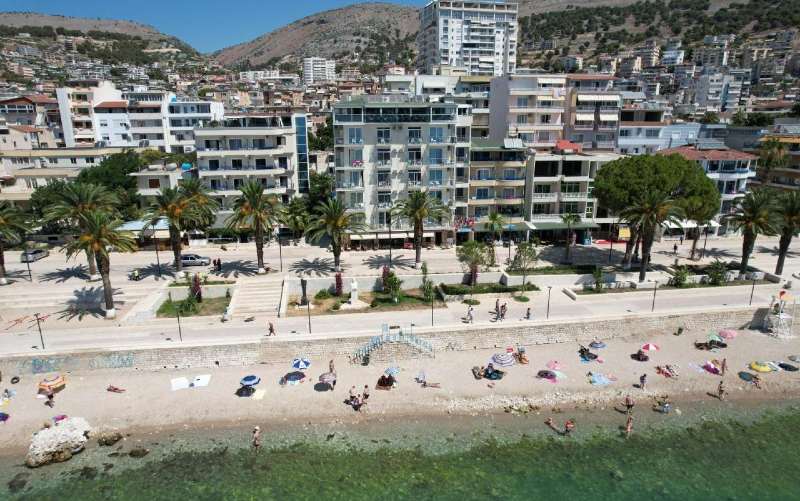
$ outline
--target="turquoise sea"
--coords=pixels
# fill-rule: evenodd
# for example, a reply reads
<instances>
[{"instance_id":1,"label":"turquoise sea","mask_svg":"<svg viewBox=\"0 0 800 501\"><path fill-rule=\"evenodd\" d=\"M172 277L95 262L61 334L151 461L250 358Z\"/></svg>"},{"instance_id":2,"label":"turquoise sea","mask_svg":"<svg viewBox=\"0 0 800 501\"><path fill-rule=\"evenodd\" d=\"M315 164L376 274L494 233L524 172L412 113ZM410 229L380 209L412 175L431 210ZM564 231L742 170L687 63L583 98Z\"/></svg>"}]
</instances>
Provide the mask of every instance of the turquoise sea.
<instances>
[{"instance_id":1,"label":"turquoise sea","mask_svg":"<svg viewBox=\"0 0 800 501\"><path fill-rule=\"evenodd\" d=\"M740 420L696 420L688 427L645 427L626 441L610 425L569 439L548 434L517 435L515 439L494 439L491 432L466 446L469 428L427 429L432 442L453 444L452 448L437 446L437 453L408 436L409 428L392 440L369 439L369 447L351 443L335 445L340 437L335 434L305 443L286 443L257 453L245 448L247 431L240 431L238 448L221 441L203 450L176 450L125 469L84 467L61 475L57 481L30 485L13 494L0 492L17 499L44 500L224 500L434 499L454 500L487 499L565 499L576 500L673 499L677 500L710 499L800 499L800 415L793 405ZM542 416L517 417L527 426L541 430Z\"/></svg>"}]
</instances>

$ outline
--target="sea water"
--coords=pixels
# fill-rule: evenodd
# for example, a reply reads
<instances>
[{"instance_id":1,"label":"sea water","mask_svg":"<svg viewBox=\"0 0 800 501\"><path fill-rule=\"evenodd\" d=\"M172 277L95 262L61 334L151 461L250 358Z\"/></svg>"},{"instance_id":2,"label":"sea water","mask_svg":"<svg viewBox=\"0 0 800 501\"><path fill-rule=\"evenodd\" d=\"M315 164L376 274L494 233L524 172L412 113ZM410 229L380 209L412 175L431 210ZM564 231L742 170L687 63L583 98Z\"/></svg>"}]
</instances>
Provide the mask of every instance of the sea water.
<instances>
[{"instance_id":1,"label":"sea water","mask_svg":"<svg viewBox=\"0 0 800 501\"><path fill-rule=\"evenodd\" d=\"M498 440L489 429L476 440L462 431L426 429L430 437L423 443L452 444L426 447L408 435L414 428L405 428L397 440L369 439L369 447L331 434L318 441L287 443L256 453L244 447L230 447L222 441L210 449L174 451L118 473L78 470L52 483L30 486L10 497L34 500L234 500L427 499L462 500L477 499L567 499L574 500L649 499L800 499L800 416L794 406L760 415L756 420L697 421L687 428L647 427L626 440L614 430L569 437L541 434ZM543 427L538 416L527 422Z\"/></svg>"}]
</instances>

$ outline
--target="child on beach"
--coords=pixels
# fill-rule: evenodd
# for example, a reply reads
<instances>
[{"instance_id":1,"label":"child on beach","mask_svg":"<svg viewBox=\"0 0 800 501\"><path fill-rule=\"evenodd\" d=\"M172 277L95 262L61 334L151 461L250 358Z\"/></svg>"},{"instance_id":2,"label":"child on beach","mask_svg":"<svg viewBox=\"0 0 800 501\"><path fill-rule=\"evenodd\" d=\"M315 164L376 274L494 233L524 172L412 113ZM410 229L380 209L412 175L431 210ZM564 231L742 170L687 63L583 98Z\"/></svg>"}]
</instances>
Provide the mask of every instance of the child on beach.
<instances>
[{"instance_id":1,"label":"child on beach","mask_svg":"<svg viewBox=\"0 0 800 501\"><path fill-rule=\"evenodd\" d=\"M366 401L369 397L369 386L367 385L364 386L363 395L363 401L366 402Z\"/></svg>"},{"instance_id":2,"label":"child on beach","mask_svg":"<svg viewBox=\"0 0 800 501\"><path fill-rule=\"evenodd\" d=\"M639 385L641 390L645 390L647 378L647 376L646 374L642 374L639 379L640 383L640 385Z\"/></svg>"},{"instance_id":3,"label":"child on beach","mask_svg":"<svg viewBox=\"0 0 800 501\"><path fill-rule=\"evenodd\" d=\"M726 390L722 381L720 381L720 382L717 389L717 394L719 401L723 401L725 396Z\"/></svg>"},{"instance_id":4,"label":"child on beach","mask_svg":"<svg viewBox=\"0 0 800 501\"><path fill-rule=\"evenodd\" d=\"M633 399L632 399L630 395L626 395L625 399L624 400L624 406L628 415L630 415L635 404Z\"/></svg>"},{"instance_id":5,"label":"child on beach","mask_svg":"<svg viewBox=\"0 0 800 501\"><path fill-rule=\"evenodd\" d=\"M633 417L632 415L628 415L625 428L625 432L626 438L630 438L631 432L632 434L633 422Z\"/></svg>"},{"instance_id":6,"label":"child on beach","mask_svg":"<svg viewBox=\"0 0 800 501\"><path fill-rule=\"evenodd\" d=\"M252 433L252 447L256 453L260 451L261 443L261 432L259 426L255 426Z\"/></svg>"}]
</instances>

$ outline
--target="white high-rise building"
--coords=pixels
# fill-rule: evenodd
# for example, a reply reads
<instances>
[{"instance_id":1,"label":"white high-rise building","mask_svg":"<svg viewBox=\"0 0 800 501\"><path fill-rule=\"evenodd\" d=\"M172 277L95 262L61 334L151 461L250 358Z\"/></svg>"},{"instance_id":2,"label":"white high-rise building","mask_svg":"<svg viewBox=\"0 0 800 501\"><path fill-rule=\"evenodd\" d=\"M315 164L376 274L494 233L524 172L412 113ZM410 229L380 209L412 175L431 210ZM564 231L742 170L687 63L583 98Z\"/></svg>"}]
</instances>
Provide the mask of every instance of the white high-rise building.
<instances>
[{"instance_id":1,"label":"white high-rise building","mask_svg":"<svg viewBox=\"0 0 800 501\"><path fill-rule=\"evenodd\" d=\"M303 59L303 76L305 85L312 85L316 83L334 81L336 77L335 61L323 58L315 57L309 57Z\"/></svg>"},{"instance_id":2,"label":"white high-rise building","mask_svg":"<svg viewBox=\"0 0 800 501\"><path fill-rule=\"evenodd\" d=\"M516 66L518 27L518 6L516 1L496 0L431 0L420 13L421 26L418 38L420 70L425 73L436 73L438 68L445 66L462 69L469 75L484 75L499 76L515 72Z\"/></svg>"}]
</instances>

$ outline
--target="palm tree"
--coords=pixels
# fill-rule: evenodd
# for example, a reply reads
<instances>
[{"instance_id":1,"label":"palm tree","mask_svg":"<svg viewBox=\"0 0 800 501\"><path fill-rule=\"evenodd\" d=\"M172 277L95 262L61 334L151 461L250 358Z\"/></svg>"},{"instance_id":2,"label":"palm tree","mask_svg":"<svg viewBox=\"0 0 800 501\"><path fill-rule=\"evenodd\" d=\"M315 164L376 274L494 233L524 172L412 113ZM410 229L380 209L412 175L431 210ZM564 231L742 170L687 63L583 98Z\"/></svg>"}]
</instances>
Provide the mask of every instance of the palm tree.
<instances>
[{"instance_id":1,"label":"palm tree","mask_svg":"<svg viewBox=\"0 0 800 501\"><path fill-rule=\"evenodd\" d=\"M755 190L748 193L742 198L738 200L734 213L727 218L734 230L742 232L743 238L742 257L740 267L740 274L745 274L748 268L749 259L754 247L756 239L759 234L770 235L776 233L776 219L773 210L775 208L773 191L769 190Z\"/></svg>"},{"instance_id":2,"label":"palm tree","mask_svg":"<svg viewBox=\"0 0 800 501\"><path fill-rule=\"evenodd\" d=\"M7 203L3 201L0 205L0 285L6 285L8 282L6 276L4 254L5 244L16 244L22 241L23 236L28 230L28 223L23 212Z\"/></svg>"},{"instance_id":3,"label":"palm tree","mask_svg":"<svg viewBox=\"0 0 800 501\"><path fill-rule=\"evenodd\" d=\"M302 235L309 221L308 206L306 200L302 198L296 197L291 200L285 207L282 216L282 223L291 230L295 242Z\"/></svg>"},{"instance_id":4,"label":"palm tree","mask_svg":"<svg viewBox=\"0 0 800 501\"><path fill-rule=\"evenodd\" d=\"M693 237L691 250L690 259L694 260L699 239L700 239L700 228L706 226L718 212L719 208L719 199L714 200L703 197L694 196L685 199L681 201L680 205L687 221L691 221L695 223L697 227Z\"/></svg>"},{"instance_id":5,"label":"palm tree","mask_svg":"<svg viewBox=\"0 0 800 501\"><path fill-rule=\"evenodd\" d=\"M258 274L265 274L263 252L264 238L265 234L270 234L281 214L281 202L275 195L265 195L263 185L254 179L240 187L241 193L234 202L232 215L226 221L228 228L236 230L244 226L252 230L254 234L257 254Z\"/></svg>"},{"instance_id":6,"label":"palm tree","mask_svg":"<svg viewBox=\"0 0 800 501\"><path fill-rule=\"evenodd\" d=\"M774 169L783 167L787 165L788 161L785 144L774 138L770 138L761 145L759 154L760 158L760 162L759 177L763 186L766 186L771 180L771 174Z\"/></svg>"},{"instance_id":7,"label":"palm tree","mask_svg":"<svg viewBox=\"0 0 800 501\"><path fill-rule=\"evenodd\" d=\"M491 257L486 245L477 241L472 240L466 242L461 246L457 248L457 258L469 268L470 272L470 284L474 287L477 282L478 275L480 266L486 265L490 261Z\"/></svg>"},{"instance_id":8,"label":"palm tree","mask_svg":"<svg viewBox=\"0 0 800 501\"><path fill-rule=\"evenodd\" d=\"M639 282L645 282L646 274L650 260L650 253L657 229L667 224L672 224L680 227L680 219L683 213L680 207L667 194L656 192L645 193L635 201L633 205L622 211L620 215L622 219L633 225L637 226L641 235L641 244L642 254L641 267L639 275Z\"/></svg>"},{"instance_id":9,"label":"palm tree","mask_svg":"<svg viewBox=\"0 0 800 501\"><path fill-rule=\"evenodd\" d=\"M491 233L492 239L492 243L490 244L491 256L491 264L493 267L496 263L496 253L495 242L501 235L506 223L502 215L498 213L492 213L487 218L485 225L485 229Z\"/></svg>"},{"instance_id":10,"label":"palm tree","mask_svg":"<svg viewBox=\"0 0 800 501\"><path fill-rule=\"evenodd\" d=\"M45 210L45 221L64 221L80 230L84 230L84 218L89 212L97 210L112 212L119 203L118 197L104 186L90 183L77 182L66 184L63 189L56 193L56 201ZM95 260L92 255L87 254L87 258L89 269L90 280L95 280L99 278Z\"/></svg>"},{"instance_id":11,"label":"palm tree","mask_svg":"<svg viewBox=\"0 0 800 501\"><path fill-rule=\"evenodd\" d=\"M581 219L578 214L570 213L561 215L562 222L567 225L566 240L566 247L565 254L564 263L569 264L571 263L571 258L570 254L572 245L573 237L573 233L572 228L576 225L580 223Z\"/></svg>"},{"instance_id":12,"label":"palm tree","mask_svg":"<svg viewBox=\"0 0 800 501\"><path fill-rule=\"evenodd\" d=\"M782 192L776 200L775 212L777 219L777 228L780 234L779 249L779 254L775 272L776 275L782 276L785 259L792 240L800 231L800 192L796 191Z\"/></svg>"},{"instance_id":13,"label":"palm tree","mask_svg":"<svg viewBox=\"0 0 800 501\"><path fill-rule=\"evenodd\" d=\"M207 188L195 180L187 180L178 188L163 188L155 197L151 205L146 212L146 218L153 224L162 219L166 221L168 225L170 241L174 257L174 265L177 272L182 272L181 253L181 234L185 231L202 227L210 224L217 206L217 202L209 196Z\"/></svg>"},{"instance_id":14,"label":"palm tree","mask_svg":"<svg viewBox=\"0 0 800 501\"><path fill-rule=\"evenodd\" d=\"M421 262L421 255L425 221L431 220L450 219L450 210L437 198L424 191L416 191L410 193L407 198L398 202L395 213L413 223L414 229L415 267L418 268Z\"/></svg>"},{"instance_id":15,"label":"palm tree","mask_svg":"<svg viewBox=\"0 0 800 501\"><path fill-rule=\"evenodd\" d=\"M113 291L110 281L110 248L123 252L132 252L136 249L135 238L131 233L119 230L122 221L114 215L104 211L96 210L88 212L83 218L82 229L79 236L64 247L68 259L80 253L86 253L94 257L100 274L102 278L106 315L106 319L113 319L116 314L114 306Z\"/></svg>"},{"instance_id":16,"label":"palm tree","mask_svg":"<svg viewBox=\"0 0 800 501\"><path fill-rule=\"evenodd\" d=\"M330 238L332 251L334 255L335 270L340 272L340 259L344 238L349 233L363 231L366 227L362 220L364 213L348 212L342 202L337 199L330 199L318 205L315 209L310 222L306 229L306 234L309 241L317 242L326 237Z\"/></svg>"}]
</instances>

